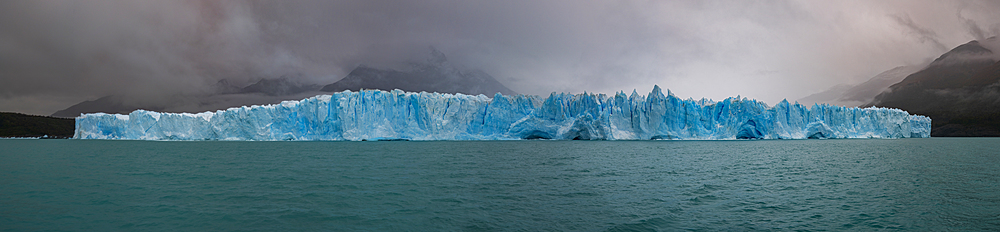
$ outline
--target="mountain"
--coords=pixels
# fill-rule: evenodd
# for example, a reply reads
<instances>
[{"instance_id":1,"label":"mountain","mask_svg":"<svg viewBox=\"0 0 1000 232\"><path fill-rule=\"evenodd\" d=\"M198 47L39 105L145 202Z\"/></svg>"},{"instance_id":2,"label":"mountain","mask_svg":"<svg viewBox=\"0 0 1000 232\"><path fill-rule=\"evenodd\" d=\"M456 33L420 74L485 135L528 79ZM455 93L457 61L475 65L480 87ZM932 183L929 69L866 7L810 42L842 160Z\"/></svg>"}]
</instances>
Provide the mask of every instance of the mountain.
<instances>
[{"instance_id":1,"label":"mountain","mask_svg":"<svg viewBox=\"0 0 1000 232\"><path fill-rule=\"evenodd\" d=\"M113 113L127 113L138 109L159 110L163 110L163 107L159 106L150 106L152 105L138 106L125 103L126 97L119 95L110 95L93 100L80 102L65 109L56 112L51 115L52 117L71 118L77 117L84 113L94 113L98 112Z\"/></svg>"},{"instance_id":2,"label":"mountain","mask_svg":"<svg viewBox=\"0 0 1000 232\"><path fill-rule=\"evenodd\" d=\"M862 83L855 85L841 85L835 86L828 90L802 98L796 101L805 105L811 105L815 103L837 105L850 107L863 105L872 101L877 95L886 90L892 85L901 81L909 75L921 70L925 66L921 65L913 65L911 66L900 66L881 73Z\"/></svg>"},{"instance_id":3,"label":"mountain","mask_svg":"<svg viewBox=\"0 0 1000 232\"><path fill-rule=\"evenodd\" d=\"M456 67L448 62L444 54L433 48L431 56L425 63L412 63L407 70L382 69L362 65L354 69L344 78L334 83L324 86L320 91L331 92L338 92L346 90L358 91L362 89L378 89L387 91L397 89L413 92L421 92L419 91L446 93L460 93L472 95L484 94L491 97L497 92L507 95L517 94L486 73L478 70L467 70Z\"/></svg>"},{"instance_id":4,"label":"mountain","mask_svg":"<svg viewBox=\"0 0 1000 232\"><path fill-rule=\"evenodd\" d=\"M31 137L54 138L72 138L75 127L75 119L28 115L17 113L0 112L0 137Z\"/></svg>"},{"instance_id":5,"label":"mountain","mask_svg":"<svg viewBox=\"0 0 1000 232\"><path fill-rule=\"evenodd\" d=\"M411 63L407 68L400 70L375 68L362 65L356 68L340 81L324 86L299 82L301 75L287 75L276 78L264 78L252 84L241 87L226 79L222 79L211 87L213 94L164 96L153 101L144 101L120 95L105 96L94 100L84 101L54 113L53 117L73 118L85 113L94 113L98 112L126 114L138 109L167 112L198 112L211 111L247 105L258 105L275 104L287 100L301 99L312 96L345 90L376 89L389 90L398 89L415 92L463 93L471 95L484 94L490 97L497 92L508 95L516 94L485 72L477 70L469 70L457 67L448 62L444 54L432 48L431 57L422 63Z\"/></svg>"},{"instance_id":6,"label":"mountain","mask_svg":"<svg viewBox=\"0 0 1000 232\"><path fill-rule=\"evenodd\" d=\"M85 101L56 112L50 115L54 117L73 118L85 113L94 113L98 112L126 114L138 109L174 112L199 112L216 110L246 105L274 104L286 100L298 99L319 94L320 85L300 83L296 80L297 76L282 76L278 78L261 79L257 82L244 87L239 87L224 79L219 81L213 86L214 94L184 96L180 95L170 96L164 96L154 102L137 100L121 95L112 95L99 98L95 100Z\"/></svg>"},{"instance_id":7,"label":"mountain","mask_svg":"<svg viewBox=\"0 0 1000 232\"><path fill-rule=\"evenodd\" d=\"M865 106L873 106L899 108L915 114L926 115L933 119L931 136L1000 136L1000 73L1000 41L995 37L979 41L972 41L959 46L940 56L922 70L909 75L904 79L890 87Z\"/></svg>"},{"instance_id":8,"label":"mountain","mask_svg":"<svg viewBox=\"0 0 1000 232\"><path fill-rule=\"evenodd\" d=\"M262 79L255 83L240 89L239 89L238 93L259 93L270 96L283 96L296 94L306 92L319 90L321 86L313 84L303 84L294 80L300 79L301 75L297 75L292 77L287 76L283 76L273 79Z\"/></svg>"}]
</instances>

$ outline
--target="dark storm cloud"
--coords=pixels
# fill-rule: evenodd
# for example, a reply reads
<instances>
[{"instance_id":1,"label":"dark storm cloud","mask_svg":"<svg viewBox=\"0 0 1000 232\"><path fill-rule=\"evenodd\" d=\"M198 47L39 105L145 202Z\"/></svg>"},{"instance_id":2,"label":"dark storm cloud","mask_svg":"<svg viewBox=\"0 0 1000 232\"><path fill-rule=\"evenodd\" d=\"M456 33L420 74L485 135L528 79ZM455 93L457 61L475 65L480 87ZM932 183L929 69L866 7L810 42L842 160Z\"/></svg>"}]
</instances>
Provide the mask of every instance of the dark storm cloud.
<instances>
[{"instance_id":1,"label":"dark storm cloud","mask_svg":"<svg viewBox=\"0 0 1000 232\"><path fill-rule=\"evenodd\" d=\"M158 101L172 95L209 94L217 80L227 79L239 84L286 75L298 76L303 83L327 84L336 81L359 64L391 67L425 59L430 45L442 50L453 63L486 71L517 92L544 95L551 91L612 93L619 90L646 92L656 83L684 97L706 97L718 99L739 94L773 103L783 98L795 99L837 84L859 82L895 66L920 63L969 40L998 34L1000 6L992 1L723 1L469 1L447 0L413 1L120 1L93 0L89 1L0 1L0 110L47 114L73 104L112 94L127 95L133 101Z\"/></svg>"},{"instance_id":2,"label":"dark storm cloud","mask_svg":"<svg viewBox=\"0 0 1000 232\"><path fill-rule=\"evenodd\" d=\"M240 5L215 4L211 2L133 1L70 1L66 2L28 1L4 1L0 7L4 19L0 23L3 33L0 38L3 60L0 64L4 84L0 89L3 98L19 101L34 97L69 97L77 100L62 103L62 107L109 94L129 95L134 100L154 100L163 95L199 93L205 91L205 84L219 78L264 74L263 69L271 68L274 50L259 41L255 23L245 18L249 10Z\"/></svg>"}]
</instances>

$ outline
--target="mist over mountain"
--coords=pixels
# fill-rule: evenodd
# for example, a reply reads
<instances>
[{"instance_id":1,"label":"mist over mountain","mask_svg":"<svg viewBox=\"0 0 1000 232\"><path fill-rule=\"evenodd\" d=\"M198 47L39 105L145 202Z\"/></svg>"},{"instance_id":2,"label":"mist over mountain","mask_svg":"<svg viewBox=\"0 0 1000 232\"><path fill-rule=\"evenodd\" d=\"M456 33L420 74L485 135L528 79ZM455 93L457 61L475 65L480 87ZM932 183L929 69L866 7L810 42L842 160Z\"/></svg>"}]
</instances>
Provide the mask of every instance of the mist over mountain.
<instances>
[{"instance_id":1,"label":"mist over mountain","mask_svg":"<svg viewBox=\"0 0 1000 232\"><path fill-rule=\"evenodd\" d=\"M163 96L156 101L146 101L139 99L134 99L125 95L112 95L99 98L94 100L84 101L54 113L50 116L57 117L72 118L84 113L94 113L98 112L126 114L138 109L169 112L199 112L216 110L247 105L275 104L285 100L295 100L323 93L318 91L319 85L301 83L289 76L282 76L277 78L263 78L252 84L243 87L239 87L231 83L226 79L220 80L214 87L214 93L195 95L173 95Z\"/></svg>"},{"instance_id":2,"label":"mist over mountain","mask_svg":"<svg viewBox=\"0 0 1000 232\"><path fill-rule=\"evenodd\" d=\"M301 81L307 78L300 74L285 75L275 78L262 78L252 84L241 86L227 79L220 80L212 88L213 92L205 94L179 95L163 96L155 101L142 100L123 95L111 95L92 100L84 101L53 113L53 117L73 118L81 114L101 112L126 114L138 109L165 112L204 112L248 105L276 104L286 100L297 100L317 95L346 90L374 89L389 90L398 89L415 92L463 93L472 95L483 94L490 96L498 92L507 95L516 94L485 72L458 67L448 62L444 54L432 47L430 55L425 62L412 62L402 69L375 68L362 65L356 68L339 81L323 86Z\"/></svg>"},{"instance_id":3,"label":"mist over mountain","mask_svg":"<svg viewBox=\"0 0 1000 232\"><path fill-rule=\"evenodd\" d=\"M454 66L449 62L444 54L432 47L430 56L424 63L412 63L403 70L370 67L362 65L354 69L344 78L334 83L324 86L320 91L331 92L338 92L346 90L357 91L364 89L372 89L389 90L398 89L411 92L421 92L419 91L446 93L460 93L472 95L483 94L489 96L499 93L506 95L511 95L516 93L497 81L494 77L480 70L469 70Z\"/></svg>"},{"instance_id":4,"label":"mist over mountain","mask_svg":"<svg viewBox=\"0 0 1000 232\"><path fill-rule=\"evenodd\" d=\"M125 113L133 111L137 109L158 110L163 110L163 106L156 105L144 104L140 106L139 104L126 103L126 99L127 97L119 95L111 95L92 100L84 101L49 115L53 117L72 118L87 113L95 113L99 112L110 113Z\"/></svg>"},{"instance_id":5,"label":"mist over mountain","mask_svg":"<svg viewBox=\"0 0 1000 232\"><path fill-rule=\"evenodd\" d=\"M300 93L319 90L321 86L313 84L304 84L297 81L299 79L294 77L302 75L295 75L293 76L284 76L273 79L262 79L255 83L240 89L239 89L238 93L251 94L258 93L270 96L281 96L292 95Z\"/></svg>"},{"instance_id":6,"label":"mist over mountain","mask_svg":"<svg viewBox=\"0 0 1000 232\"><path fill-rule=\"evenodd\" d=\"M881 73L862 83L855 85L841 85L835 86L826 91L810 95L796 101L805 105L811 105L815 103L837 105L851 107L863 105L872 101L879 94L886 90L892 85L899 82L908 76L922 69L926 65L913 65L909 66L900 66Z\"/></svg>"},{"instance_id":7,"label":"mist over mountain","mask_svg":"<svg viewBox=\"0 0 1000 232\"><path fill-rule=\"evenodd\" d=\"M863 106L874 106L898 108L917 114L929 116L933 119L932 136L1000 136L1000 81L1000 40L994 37L979 41L972 41L954 48L936 59L925 68L908 76L877 96L869 103Z\"/></svg>"}]
</instances>

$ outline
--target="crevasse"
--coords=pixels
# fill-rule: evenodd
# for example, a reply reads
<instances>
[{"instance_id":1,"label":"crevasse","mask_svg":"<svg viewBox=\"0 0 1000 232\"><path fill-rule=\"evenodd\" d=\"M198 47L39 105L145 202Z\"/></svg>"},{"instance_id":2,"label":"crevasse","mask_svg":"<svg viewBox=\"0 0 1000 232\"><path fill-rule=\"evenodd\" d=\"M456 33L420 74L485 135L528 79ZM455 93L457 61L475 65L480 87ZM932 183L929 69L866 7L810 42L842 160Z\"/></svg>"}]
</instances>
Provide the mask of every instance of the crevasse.
<instances>
[{"instance_id":1,"label":"crevasse","mask_svg":"<svg viewBox=\"0 0 1000 232\"><path fill-rule=\"evenodd\" d=\"M619 93L609 96L602 94L571 94L554 93L545 98L525 95L509 96L497 94L493 97L438 93L368 90L357 92L347 91L272 105L246 106L196 114L184 113L165 113L137 110L127 115L98 113L82 115L76 118L75 139L177 140L483 140L538 139L625 140L672 139L795 139L818 138L894 138L929 137L932 119L897 109L881 108L852 108L827 105L805 106L782 101L772 107L755 100L730 98L720 101L680 99L670 94L664 95L657 85L648 96Z\"/></svg>"}]
</instances>

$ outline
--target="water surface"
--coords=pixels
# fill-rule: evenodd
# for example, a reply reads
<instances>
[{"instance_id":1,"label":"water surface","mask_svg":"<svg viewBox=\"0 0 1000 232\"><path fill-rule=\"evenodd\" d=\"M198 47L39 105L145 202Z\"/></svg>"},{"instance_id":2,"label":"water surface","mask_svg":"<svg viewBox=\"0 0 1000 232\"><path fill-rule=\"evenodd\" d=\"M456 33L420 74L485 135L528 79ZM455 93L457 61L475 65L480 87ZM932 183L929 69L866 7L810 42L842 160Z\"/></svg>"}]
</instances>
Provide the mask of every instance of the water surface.
<instances>
[{"instance_id":1,"label":"water surface","mask_svg":"<svg viewBox=\"0 0 1000 232\"><path fill-rule=\"evenodd\" d=\"M287 230L460 231L560 230L565 231L866 230L996 230L1000 223L1000 138L934 138L882 140L660 141L447 141L425 142L183 142L60 140L0 140L0 231L69 230L104 231L125 230L158 231L188 230L280 231Z\"/></svg>"}]
</instances>

